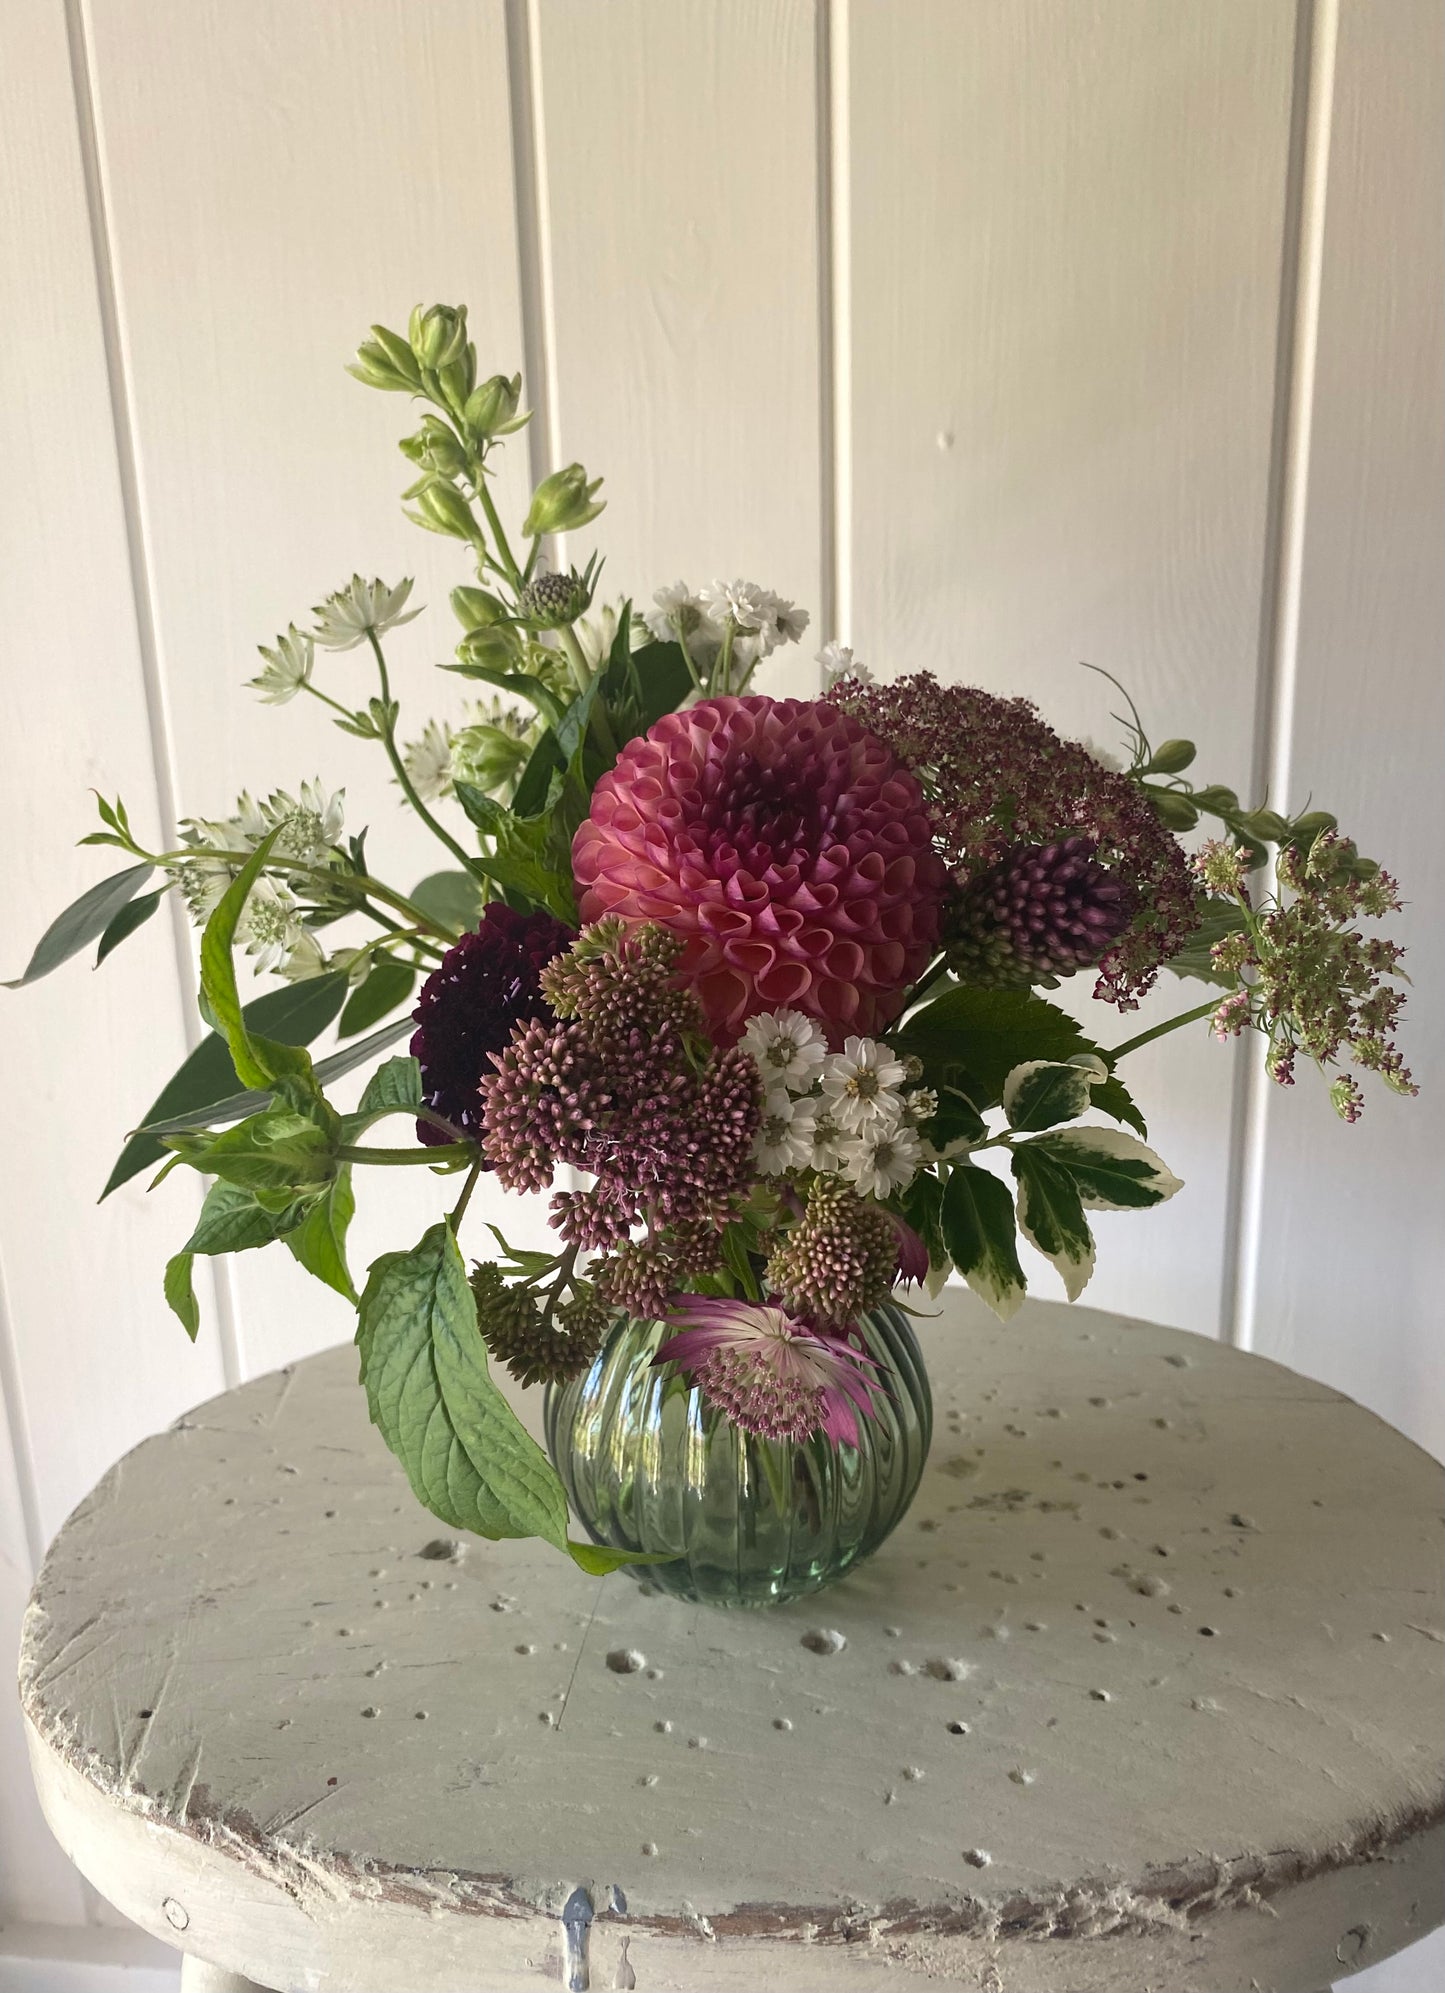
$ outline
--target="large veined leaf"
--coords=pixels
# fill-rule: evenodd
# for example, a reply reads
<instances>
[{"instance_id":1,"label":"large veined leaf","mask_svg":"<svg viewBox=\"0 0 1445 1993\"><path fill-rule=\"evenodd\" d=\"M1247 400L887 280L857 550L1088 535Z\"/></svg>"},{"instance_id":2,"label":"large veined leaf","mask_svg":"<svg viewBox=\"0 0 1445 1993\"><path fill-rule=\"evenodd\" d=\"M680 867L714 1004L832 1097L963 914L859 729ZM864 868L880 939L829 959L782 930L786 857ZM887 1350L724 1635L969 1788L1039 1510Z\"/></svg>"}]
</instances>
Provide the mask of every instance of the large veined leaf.
<instances>
[{"instance_id":1,"label":"large veined leaf","mask_svg":"<svg viewBox=\"0 0 1445 1993\"><path fill-rule=\"evenodd\" d=\"M1017 1146L1015 1154L1036 1150L1069 1174L1085 1209L1117 1210L1147 1208L1166 1200L1183 1186L1154 1151L1122 1130L1091 1127L1058 1129Z\"/></svg>"},{"instance_id":2,"label":"large veined leaf","mask_svg":"<svg viewBox=\"0 0 1445 1993\"><path fill-rule=\"evenodd\" d=\"M101 1194L103 1198L166 1155L158 1133L212 1125L239 1118L265 1105L266 1093L237 1093L238 1079L225 1040L213 1031L182 1064L146 1111L139 1130L128 1139ZM244 1006L243 1015L250 1032L278 1043L310 1045L336 1017L346 997L347 976L338 973L276 989ZM410 1026L403 1024L393 1034L365 1042L359 1062Z\"/></svg>"},{"instance_id":3,"label":"large veined leaf","mask_svg":"<svg viewBox=\"0 0 1445 1993\"><path fill-rule=\"evenodd\" d=\"M155 868L148 863L140 863L98 883L65 909L51 924L37 944L24 974L7 982L5 987L20 988L45 976L106 932Z\"/></svg>"},{"instance_id":4,"label":"large veined leaf","mask_svg":"<svg viewBox=\"0 0 1445 1993\"><path fill-rule=\"evenodd\" d=\"M351 994L342 1012L338 1027L338 1037L347 1038L368 1030L410 997L415 982L417 970L410 964L384 956L375 960L368 974Z\"/></svg>"},{"instance_id":5,"label":"large veined leaf","mask_svg":"<svg viewBox=\"0 0 1445 1993\"><path fill-rule=\"evenodd\" d=\"M1017 1218L1022 1235L1058 1269L1070 1301L1076 1300L1092 1275L1095 1257L1094 1242L1073 1177L1033 1145L1021 1145L1012 1154L1012 1167L1018 1183Z\"/></svg>"},{"instance_id":6,"label":"large veined leaf","mask_svg":"<svg viewBox=\"0 0 1445 1993\"><path fill-rule=\"evenodd\" d=\"M954 1164L945 1185L940 1212L941 1229L948 1254L968 1285L1003 1320L1008 1320L1021 1304L1027 1287L1017 1254L1014 1200L1003 1181L973 1164Z\"/></svg>"}]
</instances>

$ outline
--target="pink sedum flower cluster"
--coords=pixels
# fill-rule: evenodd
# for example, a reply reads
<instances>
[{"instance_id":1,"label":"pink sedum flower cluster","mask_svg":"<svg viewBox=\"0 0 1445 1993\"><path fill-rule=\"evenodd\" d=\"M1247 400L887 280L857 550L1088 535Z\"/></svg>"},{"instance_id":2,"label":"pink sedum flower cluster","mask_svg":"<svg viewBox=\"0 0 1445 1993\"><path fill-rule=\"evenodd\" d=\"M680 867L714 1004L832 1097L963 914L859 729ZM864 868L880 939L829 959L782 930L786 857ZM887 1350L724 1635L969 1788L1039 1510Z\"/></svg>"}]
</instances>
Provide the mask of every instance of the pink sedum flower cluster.
<instances>
[{"instance_id":1,"label":"pink sedum flower cluster","mask_svg":"<svg viewBox=\"0 0 1445 1993\"><path fill-rule=\"evenodd\" d=\"M696 992L716 1039L734 1042L752 1014L786 1005L818 1020L835 1046L849 1033L874 1033L899 1016L907 989L935 952L946 879L919 784L860 722L825 702L723 696L667 716L627 747L593 792L591 813L574 838L573 864L584 922L615 914L631 922L657 921L685 942L679 972Z\"/></svg>"}]
</instances>

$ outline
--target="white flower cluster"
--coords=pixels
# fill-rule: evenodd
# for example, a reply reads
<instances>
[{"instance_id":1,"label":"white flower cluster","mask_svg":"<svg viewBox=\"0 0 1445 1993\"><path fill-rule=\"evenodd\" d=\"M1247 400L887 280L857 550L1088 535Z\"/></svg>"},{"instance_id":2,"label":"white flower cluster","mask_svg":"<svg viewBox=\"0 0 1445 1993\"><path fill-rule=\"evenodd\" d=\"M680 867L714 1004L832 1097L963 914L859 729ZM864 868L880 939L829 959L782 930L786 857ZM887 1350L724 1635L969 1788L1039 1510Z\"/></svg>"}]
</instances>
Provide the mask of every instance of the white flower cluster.
<instances>
[{"instance_id":1,"label":"white flower cluster","mask_svg":"<svg viewBox=\"0 0 1445 1993\"><path fill-rule=\"evenodd\" d=\"M752 1017L741 1042L763 1074L765 1093L762 1121L755 1143L754 1160L764 1176L805 1169L841 1175L863 1195L884 1198L908 1185L925 1159L917 1129L936 1109L936 1098L924 1089L903 1090L909 1071L887 1046L871 1038L847 1037L842 1052L832 1053L816 1020L786 1008Z\"/></svg>"},{"instance_id":2,"label":"white flower cluster","mask_svg":"<svg viewBox=\"0 0 1445 1993\"><path fill-rule=\"evenodd\" d=\"M865 685L875 682L869 668L857 660L851 647L834 640L825 645L817 654L816 660L822 669L824 692L829 691L843 679L852 679Z\"/></svg>"},{"instance_id":3,"label":"white flower cluster","mask_svg":"<svg viewBox=\"0 0 1445 1993\"><path fill-rule=\"evenodd\" d=\"M260 972L273 969L294 981L323 973L328 961L314 933L304 926L294 885L301 883L300 869L326 869L335 863L335 850L344 824L344 790L328 796L319 783L302 783L299 799L279 790L260 801L243 792L234 815L224 820L188 819L181 826L182 841L197 853L170 868L195 922L203 926L253 850L273 830L279 831L271 855L280 862L294 861L299 874L290 881L263 875L252 889L237 932ZM313 883L307 897L317 897Z\"/></svg>"},{"instance_id":4,"label":"white flower cluster","mask_svg":"<svg viewBox=\"0 0 1445 1993\"><path fill-rule=\"evenodd\" d=\"M735 631L732 655L738 683L743 683L755 665L783 644L799 641L809 623L809 614L790 601L754 583L739 579L729 582L717 580L695 593L683 580L656 592L653 608L643 615L647 628L660 642L681 641L699 668L709 668L720 652L729 622Z\"/></svg>"}]
</instances>

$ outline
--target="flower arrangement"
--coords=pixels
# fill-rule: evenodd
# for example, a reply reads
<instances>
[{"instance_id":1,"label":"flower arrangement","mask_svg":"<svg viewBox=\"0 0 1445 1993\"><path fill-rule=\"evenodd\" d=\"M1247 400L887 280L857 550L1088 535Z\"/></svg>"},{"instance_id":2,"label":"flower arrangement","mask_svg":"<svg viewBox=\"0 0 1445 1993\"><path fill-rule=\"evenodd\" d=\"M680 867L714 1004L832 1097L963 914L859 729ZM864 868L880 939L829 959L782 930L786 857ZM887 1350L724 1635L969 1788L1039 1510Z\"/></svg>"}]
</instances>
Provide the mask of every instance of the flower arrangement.
<instances>
[{"instance_id":1,"label":"flower arrangement","mask_svg":"<svg viewBox=\"0 0 1445 1993\"><path fill-rule=\"evenodd\" d=\"M599 515L598 482L573 463L537 485L514 553L490 490L498 447L523 424L520 377L480 380L463 309L417 310L406 337L378 325L350 371L426 406L408 438L410 517L468 548L476 574L451 595L461 634L446 669L485 691L466 716L403 739L384 639L417 614L409 589L357 577L266 647L255 688L266 701L323 700L343 732L382 751L401 796L446 850L446 867L403 893L377 873L363 834L345 834L343 795L309 782L184 825L173 849L145 849L117 799L89 838L132 861L59 916L20 981L33 981L96 940L102 960L176 891L200 927L201 1002L214 1032L162 1092L120 1155L107 1192L156 1161L212 1179L198 1223L164 1273L168 1302L195 1337L194 1258L284 1244L305 1269L352 1300L369 1411L428 1509L488 1537L538 1534L598 1571L630 1553L570 1541L562 1483L492 1380L489 1356L527 1385L577 1377L627 1317L666 1325L657 1353L736 1426L764 1441L853 1445L887 1387L856 1326L899 1288L936 1288L953 1271L1006 1318L1026 1292L1020 1238L1080 1294L1095 1264L1089 1211L1146 1209L1182 1187L1154 1151L1120 1069L1138 1046L1191 1021L1265 1037L1268 1073L1287 1086L1302 1059L1320 1068L1344 1120L1361 1111L1360 1071L1414 1092L1395 1043L1400 949L1358 927L1399 907L1397 885L1317 810L1291 818L1190 781L1191 743L1151 745L1131 704L1123 767L1053 732L1031 704L914 673L881 685L838 643L825 646L818 697L771 699L748 690L759 660L804 636L807 614L748 581L660 589L644 614L597 603L598 562L550 568L545 552ZM358 1296L345 1256L356 1170L424 1166L461 1187L419 1244L378 1258ZM1104 1043L1039 993L1086 972L1102 1010L1130 1011L1164 968L1217 986L1205 1002L1124 1042ZM469 1272L459 1240L474 1187L488 1173L507 1191L550 1191L555 1251L514 1248L501 1233ZM354 1111L337 1109L326 1088L367 1063L375 1066ZM280 985L242 1004L237 952ZM366 651L375 690L321 663ZM390 1117L412 1125L415 1140L385 1147L370 1132ZM1191 854L1180 840L1207 816L1220 829ZM335 1020L340 1048L318 1060L306 1049Z\"/></svg>"}]
</instances>

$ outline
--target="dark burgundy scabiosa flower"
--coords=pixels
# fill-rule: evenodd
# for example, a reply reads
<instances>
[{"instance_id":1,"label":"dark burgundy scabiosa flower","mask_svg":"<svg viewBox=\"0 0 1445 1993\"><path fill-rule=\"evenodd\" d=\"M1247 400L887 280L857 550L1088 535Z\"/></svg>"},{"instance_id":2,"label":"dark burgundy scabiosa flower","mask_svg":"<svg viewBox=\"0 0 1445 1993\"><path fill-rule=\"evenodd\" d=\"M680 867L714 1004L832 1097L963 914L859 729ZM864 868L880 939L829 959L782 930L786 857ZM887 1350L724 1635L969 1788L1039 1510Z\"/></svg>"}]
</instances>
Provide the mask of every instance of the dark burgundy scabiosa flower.
<instances>
[{"instance_id":1,"label":"dark burgundy scabiosa flower","mask_svg":"<svg viewBox=\"0 0 1445 1993\"><path fill-rule=\"evenodd\" d=\"M1088 857L1119 883L1128 920L1097 960L1099 975L1094 994L1129 1010L1197 926L1194 888L1185 854L1136 783L1123 773L1107 768L1079 743L1064 740L1042 721L1029 700L993 696L975 688L942 685L928 672L879 686L845 678L827 696L888 745L901 764L915 772L925 791L936 841L966 900L969 886L1022 846L1050 846L1081 837L1093 847Z\"/></svg>"},{"instance_id":2,"label":"dark burgundy scabiosa flower","mask_svg":"<svg viewBox=\"0 0 1445 1993\"><path fill-rule=\"evenodd\" d=\"M480 1139L482 1129L481 1079L492 1070L493 1054L503 1051L516 1024L552 1015L539 984L543 968L572 944L573 931L547 913L522 914L495 901L484 909L478 929L461 937L423 986L414 1019L418 1026L409 1048L420 1064L424 1102L465 1134ZM418 1140L427 1145L442 1145L452 1138L432 1123L417 1122Z\"/></svg>"},{"instance_id":3,"label":"dark burgundy scabiosa flower","mask_svg":"<svg viewBox=\"0 0 1445 1993\"><path fill-rule=\"evenodd\" d=\"M574 840L573 859L584 921L609 916L659 923L685 943L678 973L696 992L716 1040L731 1044L752 1014L787 1005L819 1020L836 1046L847 1033L874 1034L900 1014L906 991L935 951L945 878L918 783L866 727L828 703L748 696L710 699L660 720L644 738L630 742L594 791L590 815Z\"/></svg>"},{"instance_id":4,"label":"dark burgundy scabiosa flower","mask_svg":"<svg viewBox=\"0 0 1445 1993\"><path fill-rule=\"evenodd\" d=\"M1129 926L1134 894L1118 875L1096 862L1094 841L1075 836L1044 845L1015 845L998 864L970 880L950 916L945 940L950 962L965 980L979 985L1002 987L1042 982L1097 964Z\"/></svg>"}]
</instances>

